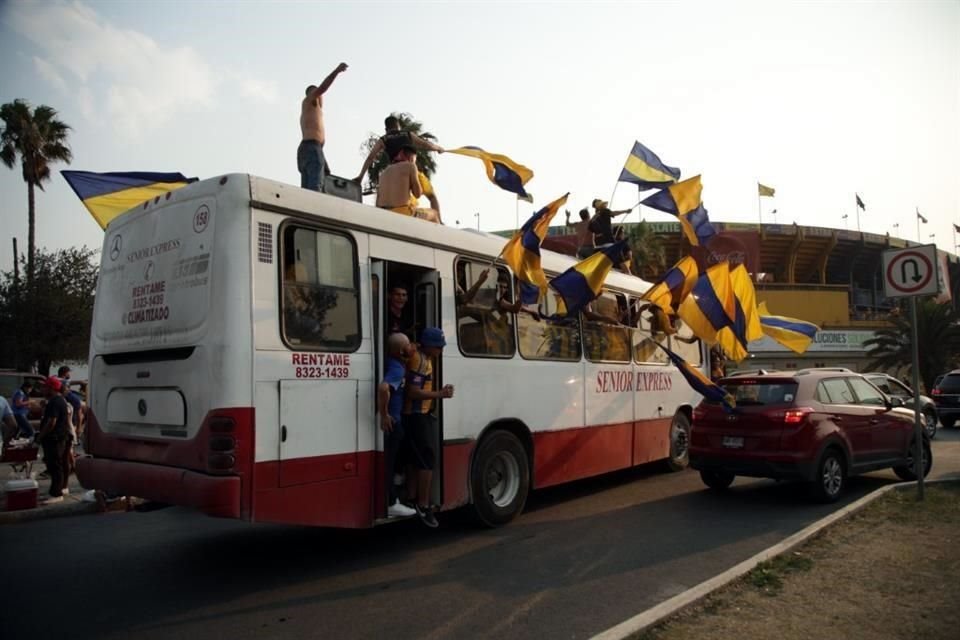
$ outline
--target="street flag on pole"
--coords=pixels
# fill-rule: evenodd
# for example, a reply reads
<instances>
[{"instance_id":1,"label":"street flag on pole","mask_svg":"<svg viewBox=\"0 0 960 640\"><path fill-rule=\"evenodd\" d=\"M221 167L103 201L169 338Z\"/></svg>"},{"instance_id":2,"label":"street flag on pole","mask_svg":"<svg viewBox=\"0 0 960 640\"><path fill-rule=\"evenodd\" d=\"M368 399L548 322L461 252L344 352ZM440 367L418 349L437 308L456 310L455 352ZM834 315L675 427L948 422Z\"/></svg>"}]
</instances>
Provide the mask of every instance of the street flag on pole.
<instances>
[{"instance_id":1,"label":"street flag on pole","mask_svg":"<svg viewBox=\"0 0 960 640\"><path fill-rule=\"evenodd\" d=\"M858 194L855 194L856 200L856 206L860 209L864 211L865 211L865 205L864 203Z\"/></svg>"},{"instance_id":2,"label":"street flag on pole","mask_svg":"<svg viewBox=\"0 0 960 640\"><path fill-rule=\"evenodd\" d=\"M928 220L923 216L922 216L917 207L916 213L918 220L924 224L928 224Z\"/></svg>"},{"instance_id":3,"label":"street flag on pole","mask_svg":"<svg viewBox=\"0 0 960 640\"><path fill-rule=\"evenodd\" d=\"M771 187L766 186L758 182L757 184L758 188L758 195L761 197L775 197L775 189Z\"/></svg>"}]
</instances>

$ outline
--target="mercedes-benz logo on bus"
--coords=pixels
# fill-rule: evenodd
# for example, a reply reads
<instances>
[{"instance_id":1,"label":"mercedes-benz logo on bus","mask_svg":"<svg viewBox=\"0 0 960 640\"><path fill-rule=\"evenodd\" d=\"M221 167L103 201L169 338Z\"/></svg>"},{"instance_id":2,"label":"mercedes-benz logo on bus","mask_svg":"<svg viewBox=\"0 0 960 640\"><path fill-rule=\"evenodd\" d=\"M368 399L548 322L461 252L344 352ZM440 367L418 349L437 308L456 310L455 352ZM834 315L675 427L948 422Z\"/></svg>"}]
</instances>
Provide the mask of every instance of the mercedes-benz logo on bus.
<instances>
[{"instance_id":1,"label":"mercedes-benz logo on bus","mask_svg":"<svg viewBox=\"0 0 960 640\"><path fill-rule=\"evenodd\" d=\"M111 261L115 261L119 256L121 251L122 245L122 238L120 234L116 234L113 239L112 244L110 251L110 255Z\"/></svg>"},{"instance_id":2,"label":"mercedes-benz logo on bus","mask_svg":"<svg viewBox=\"0 0 960 640\"><path fill-rule=\"evenodd\" d=\"M146 416L147 410L147 404L145 400L141 398L138 402L137 407L139 415L142 417Z\"/></svg>"}]
</instances>

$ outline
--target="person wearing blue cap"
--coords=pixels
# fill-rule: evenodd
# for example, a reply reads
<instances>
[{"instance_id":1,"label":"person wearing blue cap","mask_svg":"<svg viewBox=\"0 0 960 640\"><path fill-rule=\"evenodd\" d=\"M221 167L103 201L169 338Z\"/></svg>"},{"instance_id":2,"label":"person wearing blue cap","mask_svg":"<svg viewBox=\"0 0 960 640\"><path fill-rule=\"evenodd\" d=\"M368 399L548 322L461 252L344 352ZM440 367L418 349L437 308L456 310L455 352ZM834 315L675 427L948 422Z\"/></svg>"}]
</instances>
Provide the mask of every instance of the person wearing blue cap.
<instances>
[{"instance_id":1,"label":"person wearing blue cap","mask_svg":"<svg viewBox=\"0 0 960 640\"><path fill-rule=\"evenodd\" d=\"M436 443L439 437L437 417L432 413L433 401L453 397L455 388L451 385L445 385L439 390L434 390L434 382L432 360L440 357L446 343L443 331L436 327L428 327L423 330L416 350L407 362L406 388L401 421L407 436L411 454L407 477L407 496L412 500L417 514L426 526L436 528L438 524L430 504L432 473L436 463Z\"/></svg>"}]
</instances>

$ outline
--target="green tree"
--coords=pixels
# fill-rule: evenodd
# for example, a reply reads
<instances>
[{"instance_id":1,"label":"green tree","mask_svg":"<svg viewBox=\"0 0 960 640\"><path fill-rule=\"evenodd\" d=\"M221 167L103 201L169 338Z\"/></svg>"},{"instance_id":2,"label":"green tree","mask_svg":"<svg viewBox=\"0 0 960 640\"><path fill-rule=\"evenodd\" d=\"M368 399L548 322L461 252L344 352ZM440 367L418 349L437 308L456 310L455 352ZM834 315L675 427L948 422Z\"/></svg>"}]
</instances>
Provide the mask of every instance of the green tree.
<instances>
[{"instance_id":1,"label":"green tree","mask_svg":"<svg viewBox=\"0 0 960 640\"><path fill-rule=\"evenodd\" d=\"M424 130L422 122L417 121L410 113L395 112L391 114L399 120L401 130L412 132L425 140L436 143L438 138L433 134ZM364 193L371 193L376 190L380 175L389 164L389 158L382 152L373 162L368 171L368 186ZM418 150L417 159L418 170L428 178L432 177L436 170L436 163L431 151ZM369 153L382 135L371 132L368 137L361 146L361 150L365 156Z\"/></svg>"},{"instance_id":2,"label":"green tree","mask_svg":"<svg viewBox=\"0 0 960 640\"><path fill-rule=\"evenodd\" d=\"M96 251L83 246L49 253L42 250L36 253L36 270L33 290L18 287L12 271L0 273L0 335L4 336L0 349L4 366L12 365L22 369L36 366L38 372L46 376L53 361L86 360L88 353L95 291L99 269Z\"/></svg>"},{"instance_id":3,"label":"green tree","mask_svg":"<svg viewBox=\"0 0 960 640\"><path fill-rule=\"evenodd\" d=\"M960 350L960 318L950 305L938 304L928 297L917 301L917 316L919 363L919 378L925 390L930 391L937 376L953 368ZM898 375L912 375L912 326L909 312L905 310L891 315L892 326L877 330L874 337L863 343L871 360L868 366L871 370L891 371Z\"/></svg>"},{"instance_id":4,"label":"green tree","mask_svg":"<svg viewBox=\"0 0 960 640\"><path fill-rule=\"evenodd\" d=\"M627 230L627 239L633 255L632 270L634 274L650 280L654 280L662 276L666 268L665 249L661 238L657 235L646 221L629 226Z\"/></svg>"},{"instance_id":5,"label":"green tree","mask_svg":"<svg viewBox=\"0 0 960 640\"><path fill-rule=\"evenodd\" d=\"M28 288L32 288L34 279L35 229L35 186L43 190L42 183L51 177L50 164L54 162L64 162L69 164L73 155L67 144L69 126L57 119L57 110L42 104L32 111L29 102L18 99L0 106L0 118L3 122L3 129L0 133L0 158L7 167L13 169L19 156L22 170L22 176L28 187L28 238L26 274Z\"/></svg>"}]
</instances>

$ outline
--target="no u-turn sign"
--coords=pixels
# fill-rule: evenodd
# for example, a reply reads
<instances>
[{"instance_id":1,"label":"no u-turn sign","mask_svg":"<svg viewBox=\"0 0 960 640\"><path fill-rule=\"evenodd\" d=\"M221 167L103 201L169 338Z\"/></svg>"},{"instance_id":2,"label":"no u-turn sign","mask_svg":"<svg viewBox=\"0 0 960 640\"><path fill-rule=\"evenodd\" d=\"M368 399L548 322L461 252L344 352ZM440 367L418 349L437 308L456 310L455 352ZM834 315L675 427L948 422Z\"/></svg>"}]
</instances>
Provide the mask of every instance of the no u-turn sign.
<instances>
[{"instance_id":1,"label":"no u-turn sign","mask_svg":"<svg viewBox=\"0 0 960 640\"><path fill-rule=\"evenodd\" d=\"M936 245L922 245L904 249L890 250L883 253L884 294L888 298L930 295L935 295L939 293L938 263Z\"/></svg>"}]
</instances>

